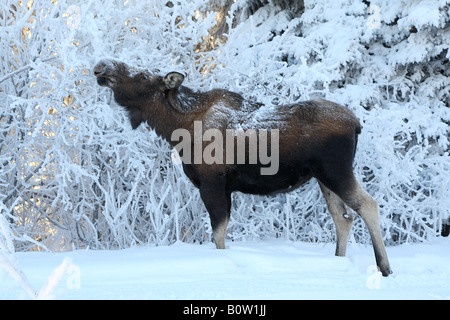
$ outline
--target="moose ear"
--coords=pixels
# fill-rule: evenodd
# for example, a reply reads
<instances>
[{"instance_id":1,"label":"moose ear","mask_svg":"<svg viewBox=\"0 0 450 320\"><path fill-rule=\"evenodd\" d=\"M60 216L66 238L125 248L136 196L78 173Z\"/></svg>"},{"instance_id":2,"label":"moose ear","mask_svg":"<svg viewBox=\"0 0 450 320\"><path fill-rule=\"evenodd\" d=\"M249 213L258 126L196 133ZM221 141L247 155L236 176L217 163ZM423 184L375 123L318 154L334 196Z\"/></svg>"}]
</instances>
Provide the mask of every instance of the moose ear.
<instances>
[{"instance_id":1,"label":"moose ear","mask_svg":"<svg viewBox=\"0 0 450 320\"><path fill-rule=\"evenodd\" d=\"M178 88L182 83L183 82L185 77L183 74L176 72L170 72L163 78L163 82L167 90Z\"/></svg>"}]
</instances>

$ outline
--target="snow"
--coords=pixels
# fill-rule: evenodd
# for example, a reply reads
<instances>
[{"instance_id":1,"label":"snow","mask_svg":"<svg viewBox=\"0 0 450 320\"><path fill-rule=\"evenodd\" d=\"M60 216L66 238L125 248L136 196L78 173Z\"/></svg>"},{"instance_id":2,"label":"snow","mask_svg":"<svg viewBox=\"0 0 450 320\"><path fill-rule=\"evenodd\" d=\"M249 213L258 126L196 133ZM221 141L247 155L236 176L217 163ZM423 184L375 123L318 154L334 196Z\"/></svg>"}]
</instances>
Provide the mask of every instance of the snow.
<instances>
[{"instance_id":1,"label":"snow","mask_svg":"<svg viewBox=\"0 0 450 320\"><path fill-rule=\"evenodd\" d=\"M146 246L114 251L100 251L88 250L59 253L47 253L29 252L16 254L22 272L42 298L67 299L207 299L227 300L232 299L429 299L450 299L450 238L438 238L429 243L401 245L387 248L394 274L386 279L375 271L373 252L370 246L350 244L346 257L334 257L334 244L317 244L276 240L252 242L229 242L226 250L216 250L213 244L189 244L178 242L174 245L157 247ZM4 269L0 267L0 299L30 299L29 295Z\"/></svg>"}]
</instances>

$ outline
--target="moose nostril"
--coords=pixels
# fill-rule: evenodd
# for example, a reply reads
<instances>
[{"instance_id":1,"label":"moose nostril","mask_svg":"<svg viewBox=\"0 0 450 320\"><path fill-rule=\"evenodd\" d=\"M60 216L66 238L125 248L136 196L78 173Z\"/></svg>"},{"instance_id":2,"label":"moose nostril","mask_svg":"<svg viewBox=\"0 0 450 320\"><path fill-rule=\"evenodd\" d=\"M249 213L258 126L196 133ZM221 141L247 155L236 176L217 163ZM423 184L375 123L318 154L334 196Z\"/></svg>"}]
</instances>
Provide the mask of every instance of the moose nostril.
<instances>
[{"instance_id":1,"label":"moose nostril","mask_svg":"<svg viewBox=\"0 0 450 320\"><path fill-rule=\"evenodd\" d=\"M103 73L104 69L103 66L96 66L93 71L94 71L95 76L96 75L99 75Z\"/></svg>"},{"instance_id":2,"label":"moose nostril","mask_svg":"<svg viewBox=\"0 0 450 320\"><path fill-rule=\"evenodd\" d=\"M93 71L94 75L97 77L113 77L114 75L115 68L115 64L113 60L110 60L106 59L100 61L94 66Z\"/></svg>"},{"instance_id":3,"label":"moose nostril","mask_svg":"<svg viewBox=\"0 0 450 320\"><path fill-rule=\"evenodd\" d=\"M96 75L97 76L102 74L106 72L105 71L106 68L104 63L99 63L94 67L93 72L94 70L94 75Z\"/></svg>"}]
</instances>

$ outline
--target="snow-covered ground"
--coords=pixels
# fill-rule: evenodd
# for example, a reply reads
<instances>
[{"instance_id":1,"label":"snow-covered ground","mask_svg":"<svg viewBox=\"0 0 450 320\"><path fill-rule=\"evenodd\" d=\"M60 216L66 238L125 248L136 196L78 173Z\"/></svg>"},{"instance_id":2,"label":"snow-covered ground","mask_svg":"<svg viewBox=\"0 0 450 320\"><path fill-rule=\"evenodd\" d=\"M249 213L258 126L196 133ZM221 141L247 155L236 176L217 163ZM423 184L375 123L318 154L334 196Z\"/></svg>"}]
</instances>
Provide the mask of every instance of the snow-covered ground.
<instances>
[{"instance_id":1,"label":"snow-covered ground","mask_svg":"<svg viewBox=\"0 0 450 320\"><path fill-rule=\"evenodd\" d=\"M212 244L199 245L179 243L166 247L140 247L119 251L80 251L60 253L16 253L17 263L31 287L37 292L41 291L41 297L61 299L450 299L450 238L438 238L431 243L421 244L408 244L387 248L394 274L388 278L382 278L380 274L375 272L372 248L351 243L345 258L334 256L334 244L317 244L281 241L241 242L229 242L226 251L215 250ZM23 287L23 282L17 281L5 269L0 267L0 299L30 299Z\"/></svg>"}]
</instances>

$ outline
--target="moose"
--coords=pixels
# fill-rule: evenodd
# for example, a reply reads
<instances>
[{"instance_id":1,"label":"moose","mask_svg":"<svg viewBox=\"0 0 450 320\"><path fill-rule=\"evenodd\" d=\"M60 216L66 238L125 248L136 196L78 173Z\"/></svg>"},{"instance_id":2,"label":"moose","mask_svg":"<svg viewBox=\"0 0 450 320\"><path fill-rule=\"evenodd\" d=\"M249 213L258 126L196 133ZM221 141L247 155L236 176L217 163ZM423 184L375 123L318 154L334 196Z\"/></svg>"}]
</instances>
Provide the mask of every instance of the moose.
<instances>
[{"instance_id":1,"label":"moose","mask_svg":"<svg viewBox=\"0 0 450 320\"><path fill-rule=\"evenodd\" d=\"M315 100L286 105L269 105L246 99L240 94L222 89L207 91L195 91L182 85L186 76L177 72L171 72L162 77L158 72L135 67L114 59L103 59L96 64L93 71L99 85L112 90L116 102L126 109L133 129L146 122L155 132L175 147L179 144L173 138L173 133L181 129L195 136L197 129L206 133L209 129L227 136L229 130L234 130L234 138L246 133L241 128L253 129L257 132L278 132L278 140L256 140L257 148L270 147L272 153L276 152L279 159L275 172L262 175L263 162L257 156L254 162L249 161L252 152L245 147L244 161L236 161L236 157L224 153L239 151L235 144L230 148L216 136L214 152L217 157L221 152L228 161L191 161L196 151L203 152L208 145L206 140L194 145L196 138L191 140L192 147L179 150L182 157L183 171L197 188L209 214L216 249L225 249L226 230L230 218L231 194L236 191L249 194L266 195L291 191L313 178L318 181L336 228L336 256L345 256L349 235L353 221L353 214L347 214L347 206L361 216L368 229L372 242L377 266L384 277L392 273L382 237L377 202L363 189L354 176L353 165L359 135L362 128L358 119L348 108L326 100ZM243 138L251 144L251 133ZM279 143L276 148L271 148L275 142Z\"/></svg>"}]
</instances>

